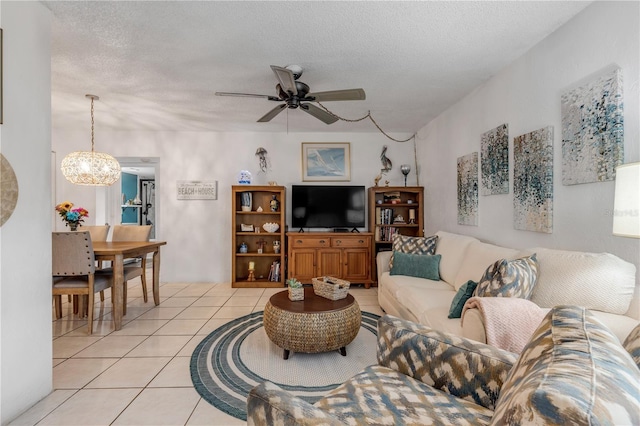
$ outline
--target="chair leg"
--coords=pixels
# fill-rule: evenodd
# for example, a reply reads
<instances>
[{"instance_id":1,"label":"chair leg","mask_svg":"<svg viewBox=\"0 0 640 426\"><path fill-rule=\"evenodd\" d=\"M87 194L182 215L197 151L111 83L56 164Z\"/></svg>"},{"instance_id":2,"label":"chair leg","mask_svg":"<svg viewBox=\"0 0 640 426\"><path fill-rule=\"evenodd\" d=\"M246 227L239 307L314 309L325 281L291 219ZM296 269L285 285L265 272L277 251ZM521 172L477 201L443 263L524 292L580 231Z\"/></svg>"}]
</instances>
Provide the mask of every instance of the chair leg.
<instances>
[{"instance_id":1,"label":"chair leg","mask_svg":"<svg viewBox=\"0 0 640 426\"><path fill-rule=\"evenodd\" d=\"M100 291L100 301L103 302L104 302L105 298L104 293L104 291Z\"/></svg>"},{"instance_id":2,"label":"chair leg","mask_svg":"<svg viewBox=\"0 0 640 426\"><path fill-rule=\"evenodd\" d=\"M54 300L56 318L61 320L62 316L62 300L61 295L55 295L57 296L53 296Z\"/></svg>"},{"instance_id":3,"label":"chair leg","mask_svg":"<svg viewBox=\"0 0 640 426\"><path fill-rule=\"evenodd\" d=\"M88 334L91 335L93 331L93 327L94 305L94 292L90 291L89 295L88 293L87 314L88 330Z\"/></svg>"},{"instance_id":4,"label":"chair leg","mask_svg":"<svg viewBox=\"0 0 640 426\"><path fill-rule=\"evenodd\" d=\"M72 297L73 303L73 313L77 315L79 315L78 299L78 295L73 295ZM70 296L71 298L71 295L69 295Z\"/></svg>"},{"instance_id":5,"label":"chair leg","mask_svg":"<svg viewBox=\"0 0 640 426\"><path fill-rule=\"evenodd\" d=\"M143 257L141 261L142 273L141 278L143 295L143 299L146 304L148 300L147 292L146 271L146 257L147 256Z\"/></svg>"},{"instance_id":6,"label":"chair leg","mask_svg":"<svg viewBox=\"0 0 640 426\"><path fill-rule=\"evenodd\" d=\"M126 315L127 309L127 294L128 282L125 281L123 285L123 316Z\"/></svg>"}]
</instances>

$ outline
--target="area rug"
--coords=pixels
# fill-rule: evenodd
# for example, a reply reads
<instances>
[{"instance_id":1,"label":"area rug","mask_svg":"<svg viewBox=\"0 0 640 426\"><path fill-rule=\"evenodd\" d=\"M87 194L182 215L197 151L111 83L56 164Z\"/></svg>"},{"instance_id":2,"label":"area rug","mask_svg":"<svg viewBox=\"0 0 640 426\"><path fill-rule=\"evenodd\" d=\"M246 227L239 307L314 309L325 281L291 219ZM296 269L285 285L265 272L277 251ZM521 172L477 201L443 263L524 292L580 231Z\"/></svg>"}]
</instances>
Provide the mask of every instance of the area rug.
<instances>
[{"instance_id":1,"label":"area rug","mask_svg":"<svg viewBox=\"0 0 640 426\"><path fill-rule=\"evenodd\" d=\"M269 340L263 326L263 311L244 316L226 323L208 335L196 348L192 356L190 366L191 377L196 390L208 402L223 412L242 420L246 420L246 400L250 390L259 383L268 380L309 402L313 403L366 366L376 363L377 325L378 315L362 311L362 323L360 331L354 341L346 347L347 356L341 356L338 351L316 354L292 353L287 361L282 358L283 350Z\"/></svg>"}]
</instances>

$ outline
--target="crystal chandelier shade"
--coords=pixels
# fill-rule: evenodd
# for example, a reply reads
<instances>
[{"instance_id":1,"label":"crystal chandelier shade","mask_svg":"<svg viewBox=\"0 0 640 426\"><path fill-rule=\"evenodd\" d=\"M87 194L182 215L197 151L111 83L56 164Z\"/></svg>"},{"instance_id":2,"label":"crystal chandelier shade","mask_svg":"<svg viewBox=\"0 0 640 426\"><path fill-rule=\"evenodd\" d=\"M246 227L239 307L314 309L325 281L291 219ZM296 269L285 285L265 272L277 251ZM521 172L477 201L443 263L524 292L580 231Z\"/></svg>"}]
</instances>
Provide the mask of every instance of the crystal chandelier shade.
<instances>
[{"instance_id":1,"label":"crystal chandelier shade","mask_svg":"<svg viewBox=\"0 0 640 426\"><path fill-rule=\"evenodd\" d=\"M69 154L62 160L61 166L61 170L66 179L72 183L80 185L101 186L110 186L120 178L121 170L119 163L115 158L108 154L94 151L94 100L100 99L94 95L86 95L91 101L91 151L76 151Z\"/></svg>"}]
</instances>

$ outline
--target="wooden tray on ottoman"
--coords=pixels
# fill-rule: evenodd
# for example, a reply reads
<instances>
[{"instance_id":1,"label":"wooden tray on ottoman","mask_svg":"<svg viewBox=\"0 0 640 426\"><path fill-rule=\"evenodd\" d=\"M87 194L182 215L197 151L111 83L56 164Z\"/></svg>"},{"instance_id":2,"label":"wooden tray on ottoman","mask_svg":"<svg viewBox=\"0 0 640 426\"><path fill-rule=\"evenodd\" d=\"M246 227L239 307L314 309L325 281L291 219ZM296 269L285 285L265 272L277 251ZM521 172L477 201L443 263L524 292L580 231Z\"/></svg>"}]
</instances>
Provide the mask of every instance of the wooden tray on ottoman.
<instances>
[{"instance_id":1,"label":"wooden tray on ottoman","mask_svg":"<svg viewBox=\"0 0 640 426\"><path fill-rule=\"evenodd\" d=\"M343 299L347 296L350 285L349 281L344 280L328 276L323 277L312 278L313 288L315 294L322 297L332 300L338 300Z\"/></svg>"}]
</instances>

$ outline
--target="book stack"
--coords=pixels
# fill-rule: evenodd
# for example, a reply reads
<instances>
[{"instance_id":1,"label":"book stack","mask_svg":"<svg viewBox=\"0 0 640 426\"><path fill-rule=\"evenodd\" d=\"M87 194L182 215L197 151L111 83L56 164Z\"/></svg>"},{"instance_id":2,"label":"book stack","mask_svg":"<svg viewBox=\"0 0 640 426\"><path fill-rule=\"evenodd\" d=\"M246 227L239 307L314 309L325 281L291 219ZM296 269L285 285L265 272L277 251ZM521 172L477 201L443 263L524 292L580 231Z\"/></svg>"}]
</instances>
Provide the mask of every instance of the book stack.
<instances>
[{"instance_id":1,"label":"book stack","mask_svg":"<svg viewBox=\"0 0 640 426\"><path fill-rule=\"evenodd\" d=\"M281 281L280 280L281 269L280 266L280 261L275 261L271 264L270 269L270 271L268 277L268 281L277 282Z\"/></svg>"},{"instance_id":2,"label":"book stack","mask_svg":"<svg viewBox=\"0 0 640 426\"><path fill-rule=\"evenodd\" d=\"M393 217L394 219L393 209L389 208L376 207L376 225L389 225L393 224ZM381 226L375 230L375 241L392 241L393 235L399 231L394 227Z\"/></svg>"}]
</instances>

